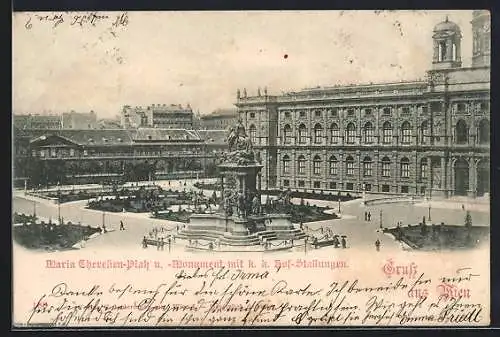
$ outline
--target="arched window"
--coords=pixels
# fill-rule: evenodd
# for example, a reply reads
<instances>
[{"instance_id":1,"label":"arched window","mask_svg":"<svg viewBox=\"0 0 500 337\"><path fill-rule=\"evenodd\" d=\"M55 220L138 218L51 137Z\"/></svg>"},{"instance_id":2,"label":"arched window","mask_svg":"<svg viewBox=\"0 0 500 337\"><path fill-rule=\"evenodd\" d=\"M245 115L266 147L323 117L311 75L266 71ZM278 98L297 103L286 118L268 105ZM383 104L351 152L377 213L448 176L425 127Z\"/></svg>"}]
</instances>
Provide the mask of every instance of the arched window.
<instances>
[{"instance_id":1,"label":"arched window","mask_svg":"<svg viewBox=\"0 0 500 337\"><path fill-rule=\"evenodd\" d=\"M490 139L490 128L488 119L484 119L480 121L478 131L478 142L481 144L485 144L489 143Z\"/></svg>"},{"instance_id":2,"label":"arched window","mask_svg":"<svg viewBox=\"0 0 500 337\"><path fill-rule=\"evenodd\" d=\"M365 157L363 161L363 176L367 177L368 176L372 176L372 161L370 157Z\"/></svg>"},{"instance_id":3,"label":"arched window","mask_svg":"<svg viewBox=\"0 0 500 337\"><path fill-rule=\"evenodd\" d=\"M298 174L305 174L306 162L305 157L302 155L301 154L298 158Z\"/></svg>"},{"instance_id":4,"label":"arched window","mask_svg":"<svg viewBox=\"0 0 500 337\"><path fill-rule=\"evenodd\" d=\"M290 157L288 155L284 155L282 159L283 174L289 174L290 172Z\"/></svg>"},{"instance_id":5,"label":"arched window","mask_svg":"<svg viewBox=\"0 0 500 337\"><path fill-rule=\"evenodd\" d=\"M420 138L421 144L425 144L428 142L429 132L429 126L427 121L423 121L420 128Z\"/></svg>"},{"instance_id":6,"label":"arched window","mask_svg":"<svg viewBox=\"0 0 500 337\"><path fill-rule=\"evenodd\" d=\"M363 128L364 138L364 142L368 144L373 143L374 139L374 130L373 126L371 122L367 122L364 126Z\"/></svg>"},{"instance_id":7,"label":"arched window","mask_svg":"<svg viewBox=\"0 0 500 337\"><path fill-rule=\"evenodd\" d=\"M316 175L320 175L321 173L321 157L318 155L316 155L313 159L313 174Z\"/></svg>"},{"instance_id":8,"label":"arched window","mask_svg":"<svg viewBox=\"0 0 500 337\"><path fill-rule=\"evenodd\" d=\"M353 144L355 143L356 133L356 126L353 124L355 123L350 123L347 125L346 134L346 142L349 144Z\"/></svg>"},{"instance_id":9,"label":"arched window","mask_svg":"<svg viewBox=\"0 0 500 337\"><path fill-rule=\"evenodd\" d=\"M253 144L257 144L257 131L255 125L252 124L249 128L250 139L252 143Z\"/></svg>"},{"instance_id":10,"label":"arched window","mask_svg":"<svg viewBox=\"0 0 500 337\"><path fill-rule=\"evenodd\" d=\"M406 121L401 125L402 139L402 143L409 144L407 143L411 143L412 132L410 123Z\"/></svg>"},{"instance_id":11,"label":"arched window","mask_svg":"<svg viewBox=\"0 0 500 337\"><path fill-rule=\"evenodd\" d=\"M283 129L284 141L285 144L291 144L292 142L292 129L290 125L288 124L286 124Z\"/></svg>"},{"instance_id":12,"label":"arched window","mask_svg":"<svg viewBox=\"0 0 500 337\"><path fill-rule=\"evenodd\" d=\"M468 133L468 128L466 122L461 119L457 122L455 130L456 143L459 144L465 144L467 143Z\"/></svg>"},{"instance_id":13,"label":"arched window","mask_svg":"<svg viewBox=\"0 0 500 337\"><path fill-rule=\"evenodd\" d=\"M336 157L332 155L329 159L329 169L330 175L337 175L338 173L338 162Z\"/></svg>"},{"instance_id":14,"label":"arched window","mask_svg":"<svg viewBox=\"0 0 500 337\"><path fill-rule=\"evenodd\" d=\"M332 123L330 127L330 131L331 141L332 144L335 144L339 142L340 135L340 131L338 126L336 123Z\"/></svg>"},{"instance_id":15,"label":"arched window","mask_svg":"<svg viewBox=\"0 0 500 337\"><path fill-rule=\"evenodd\" d=\"M391 173L390 175L391 168L390 170L391 163L390 159L388 157L384 157L382 160L382 176L385 177L390 177Z\"/></svg>"},{"instance_id":16,"label":"arched window","mask_svg":"<svg viewBox=\"0 0 500 337\"><path fill-rule=\"evenodd\" d=\"M350 176L354 175L354 160L352 156L348 156L346 159L346 175Z\"/></svg>"},{"instance_id":17,"label":"arched window","mask_svg":"<svg viewBox=\"0 0 500 337\"><path fill-rule=\"evenodd\" d=\"M410 174L409 173L409 159L405 157L401 159L401 177L404 178L409 178Z\"/></svg>"},{"instance_id":18,"label":"arched window","mask_svg":"<svg viewBox=\"0 0 500 337\"><path fill-rule=\"evenodd\" d=\"M299 143L303 144L307 143L307 130L305 125L304 124L300 124L299 129Z\"/></svg>"},{"instance_id":19,"label":"arched window","mask_svg":"<svg viewBox=\"0 0 500 337\"><path fill-rule=\"evenodd\" d=\"M428 176L428 162L427 158L423 158L420 163L420 178L422 179L426 179Z\"/></svg>"},{"instance_id":20,"label":"arched window","mask_svg":"<svg viewBox=\"0 0 500 337\"><path fill-rule=\"evenodd\" d=\"M314 143L319 144L323 143L322 142L323 136L323 129L321 125L319 123L314 126Z\"/></svg>"},{"instance_id":21,"label":"arched window","mask_svg":"<svg viewBox=\"0 0 500 337\"><path fill-rule=\"evenodd\" d=\"M383 125L383 143L391 143L392 141L392 126L390 122L386 121Z\"/></svg>"}]
</instances>

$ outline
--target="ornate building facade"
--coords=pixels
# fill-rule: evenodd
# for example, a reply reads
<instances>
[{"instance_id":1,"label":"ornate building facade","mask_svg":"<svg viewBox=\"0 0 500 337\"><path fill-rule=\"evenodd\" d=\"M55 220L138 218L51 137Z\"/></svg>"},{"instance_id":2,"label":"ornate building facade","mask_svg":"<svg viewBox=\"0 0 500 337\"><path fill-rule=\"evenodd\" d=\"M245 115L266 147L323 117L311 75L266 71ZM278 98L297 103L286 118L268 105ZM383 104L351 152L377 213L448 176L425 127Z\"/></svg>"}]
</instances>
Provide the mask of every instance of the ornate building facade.
<instances>
[{"instance_id":1,"label":"ornate building facade","mask_svg":"<svg viewBox=\"0 0 500 337\"><path fill-rule=\"evenodd\" d=\"M405 194L448 197L456 195L475 197L489 193L490 157L490 17L489 11L474 11L472 23L473 39L473 59L471 67L462 67L460 27L447 19L435 26L433 33L433 52L432 67L427 73L426 80L391 83L326 87L303 90L278 96L265 95L248 96L245 89L242 95L238 90L236 106L263 165L263 187L271 188L333 192L356 192Z\"/></svg>"},{"instance_id":2,"label":"ornate building facade","mask_svg":"<svg viewBox=\"0 0 500 337\"><path fill-rule=\"evenodd\" d=\"M50 185L59 183L63 184L94 183L110 181L132 181L162 179L171 179L201 177L209 173L214 174L218 153L222 147L227 149L227 145L214 141L212 145L195 130L177 129L140 128L132 130L119 129L97 130L14 130L13 172L15 185L33 187ZM210 135L211 140L215 135Z\"/></svg>"}]
</instances>

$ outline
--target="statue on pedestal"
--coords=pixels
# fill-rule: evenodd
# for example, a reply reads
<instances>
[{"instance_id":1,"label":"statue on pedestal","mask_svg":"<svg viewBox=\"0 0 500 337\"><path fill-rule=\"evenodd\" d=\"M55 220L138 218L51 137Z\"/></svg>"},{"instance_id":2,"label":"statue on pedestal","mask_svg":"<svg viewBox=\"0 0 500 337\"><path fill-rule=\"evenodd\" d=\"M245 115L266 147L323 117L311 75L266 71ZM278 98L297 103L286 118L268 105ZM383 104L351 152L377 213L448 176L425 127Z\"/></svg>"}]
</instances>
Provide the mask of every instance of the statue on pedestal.
<instances>
[{"instance_id":1,"label":"statue on pedestal","mask_svg":"<svg viewBox=\"0 0 500 337\"><path fill-rule=\"evenodd\" d=\"M255 194L252 201L252 213L255 215L257 215L261 213L260 206L261 206L260 201L259 195Z\"/></svg>"},{"instance_id":2,"label":"statue on pedestal","mask_svg":"<svg viewBox=\"0 0 500 337\"><path fill-rule=\"evenodd\" d=\"M226 139L229 146L229 152L226 157L226 162L230 162L235 163L242 165L244 164L255 163L255 156L253 151L253 147L250 139L246 133L245 128L240 118L237 125L231 127L228 131L228 135Z\"/></svg>"}]
</instances>

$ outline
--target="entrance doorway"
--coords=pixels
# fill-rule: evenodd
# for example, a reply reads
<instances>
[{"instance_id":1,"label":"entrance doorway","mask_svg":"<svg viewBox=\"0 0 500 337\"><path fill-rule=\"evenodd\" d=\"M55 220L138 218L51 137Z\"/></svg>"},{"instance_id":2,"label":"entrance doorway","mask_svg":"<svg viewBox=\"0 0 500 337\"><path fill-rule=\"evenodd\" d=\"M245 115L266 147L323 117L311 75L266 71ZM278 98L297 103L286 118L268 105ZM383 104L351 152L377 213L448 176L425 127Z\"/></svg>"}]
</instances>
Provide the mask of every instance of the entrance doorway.
<instances>
[{"instance_id":1,"label":"entrance doorway","mask_svg":"<svg viewBox=\"0 0 500 337\"><path fill-rule=\"evenodd\" d=\"M455 173L454 177L455 184L454 195L466 196L469 186L469 166L467 161L463 158L459 158L455 163L454 171Z\"/></svg>"},{"instance_id":2,"label":"entrance doorway","mask_svg":"<svg viewBox=\"0 0 500 337\"><path fill-rule=\"evenodd\" d=\"M477 196L482 196L486 193L489 193L490 182L490 178L489 161L486 159L479 161L477 168Z\"/></svg>"}]
</instances>

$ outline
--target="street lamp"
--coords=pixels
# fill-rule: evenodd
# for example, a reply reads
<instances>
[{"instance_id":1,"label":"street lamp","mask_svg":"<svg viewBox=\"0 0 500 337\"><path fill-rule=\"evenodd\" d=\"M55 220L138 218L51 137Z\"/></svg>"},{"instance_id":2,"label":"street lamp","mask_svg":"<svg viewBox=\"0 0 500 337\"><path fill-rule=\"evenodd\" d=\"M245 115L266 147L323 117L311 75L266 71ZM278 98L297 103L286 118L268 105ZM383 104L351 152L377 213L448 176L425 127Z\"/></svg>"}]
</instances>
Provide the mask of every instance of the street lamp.
<instances>
[{"instance_id":1,"label":"street lamp","mask_svg":"<svg viewBox=\"0 0 500 337\"><path fill-rule=\"evenodd\" d=\"M61 221L60 206L60 197L61 199L60 190L60 186L58 181L57 197L59 198L57 198L58 210L58 224L61 225Z\"/></svg>"},{"instance_id":2,"label":"street lamp","mask_svg":"<svg viewBox=\"0 0 500 337\"><path fill-rule=\"evenodd\" d=\"M428 220L431 221L431 205L429 202L428 213Z\"/></svg>"},{"instance_id":3,"label":"street lamp","mask_svg":"<svg viewBox=\"0 0 500 337\"><path fill-rule=\"evenodd\" d=\"M340 215L341 211L341 199L339 195L338 202L338 212Z\"/></svg>"}]
</instances>

